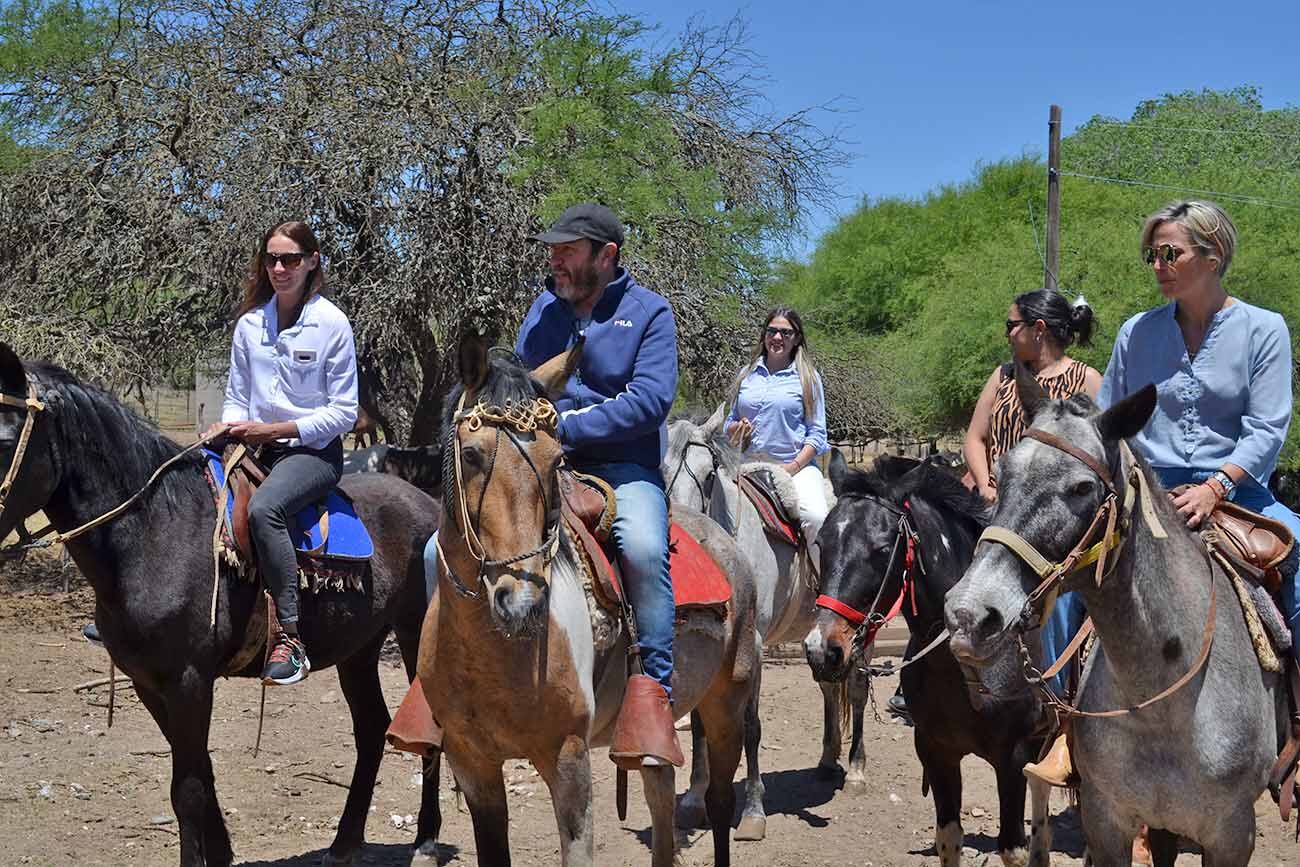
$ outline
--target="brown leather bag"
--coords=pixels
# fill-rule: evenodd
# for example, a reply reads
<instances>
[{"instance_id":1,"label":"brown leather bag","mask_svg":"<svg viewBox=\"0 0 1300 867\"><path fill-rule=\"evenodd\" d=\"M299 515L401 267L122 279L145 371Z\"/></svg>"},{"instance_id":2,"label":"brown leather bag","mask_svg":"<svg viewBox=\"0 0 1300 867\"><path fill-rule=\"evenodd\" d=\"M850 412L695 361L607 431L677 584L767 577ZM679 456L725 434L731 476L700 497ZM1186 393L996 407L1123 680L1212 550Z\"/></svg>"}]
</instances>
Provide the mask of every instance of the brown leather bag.
<instances>
[{"instance_id":1,"label":"brown leather bag","mask_svg":"<svg viewBox=\"0 0 1300 867\"><path fill-rule=\"evenodd\" d=\"M1272 594L1277 594L1281 585L1281 575L1278 567L1290 552L1294 544L1294 538L1288 527L1280 522L1254 512L1228 500L1219 501L1209 518L1210 523L1217 532L1219 550L1236 564L1244 564L1250 568L1246 571L1259 577L1264 587Z\"/></svg>"}]
</instances>

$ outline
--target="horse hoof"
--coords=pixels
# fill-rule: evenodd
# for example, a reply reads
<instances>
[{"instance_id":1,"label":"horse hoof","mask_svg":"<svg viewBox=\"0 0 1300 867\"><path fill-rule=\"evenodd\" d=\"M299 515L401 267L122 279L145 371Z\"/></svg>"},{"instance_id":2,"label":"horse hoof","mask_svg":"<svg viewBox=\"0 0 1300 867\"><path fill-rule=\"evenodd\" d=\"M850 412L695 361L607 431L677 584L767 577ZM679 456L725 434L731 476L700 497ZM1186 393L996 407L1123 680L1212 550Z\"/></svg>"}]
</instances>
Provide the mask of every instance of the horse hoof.
<instances>
[{"instance_id":1,"label":"horse hoof","mask_svg":"<svg viewBox=\"0 0 1300 867\"><path fill-rule=\"evenodd\" d=\"M759 841L765 839L766 827L766 816L743 816L734 834L734 839L738 841Z\"/></svg>"},{"instance_id":2,"label":"horse hoof","mask_svg":"<svg viewBox=\"0 0 1300 867\"><path fill-rule=\"evenodd\" d=\"M333 854L327 850L323 855L321 861L321 867L353 867L355 853L350 853L345 856L338 856Z\"/></svg>"},{"instance_id":3,"label":"horse hoof","mask_svg":"<svg viewBox=\"0 0 1300 867\"><path fill-rule=\"evenodd\" d=\"M437 848L436 840L428 839L414 847L411 860L411 865L438 865Z\"/></svg>"},{"instance_id":4,"label":"horse hoof","mask_svg":"<svg viewBox=\"0 0 1300 867\"><path fill-rule=\"evenodd\" d=\"M674 824L677 829L688 830L707 829L709 825L705 809L703 804L695 801L688 801L684 799L678 804L674 818Z\"/></svg>"},{"instance_id":5,"label":"horse hoof","mask_svg":"<svg viewBox=\"0 0 1300 867\"><path fill-rule=\"evenodd\" d=\"M846 779L844 786L844 791L855 796L861 796L867 793L867 784L865 780L861 779Z\"/></svg>"}]
</instances>

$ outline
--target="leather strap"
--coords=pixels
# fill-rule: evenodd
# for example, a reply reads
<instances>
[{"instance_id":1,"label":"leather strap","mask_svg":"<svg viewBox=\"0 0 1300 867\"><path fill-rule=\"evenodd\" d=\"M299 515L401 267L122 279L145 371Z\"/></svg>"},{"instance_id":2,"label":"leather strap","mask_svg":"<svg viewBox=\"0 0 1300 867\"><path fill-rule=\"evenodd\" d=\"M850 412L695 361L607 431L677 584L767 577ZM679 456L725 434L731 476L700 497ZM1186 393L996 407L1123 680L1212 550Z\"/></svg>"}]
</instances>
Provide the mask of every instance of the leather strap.
<instances>
[{"instance_id":1,"label":"leather strap","mask_svg":"<svg viewBox=\"0 0 1300 867\"><path fill-rule=\"evenodd\" d=\"M859 626L866 621L867 616L848 605L832 597L824 595L819 595L815 602L816 607L824 608L838 614L855 626Z\"/></svg>"},{"instance_id":2,"label":"leather strap","mask_svg":"<svg viewBox=\"0 0 1300 867\"><path fill-rule=\"evenodd\" d=\"M1109 469L1091 455L1059 437L1037 428L1032 428L1025 431L1023 436L1037 440L1060 450L1082 462L1095 472L1102 480L1110 491L1114 491L1114 482Z\"/></svg>"}]
</instances>

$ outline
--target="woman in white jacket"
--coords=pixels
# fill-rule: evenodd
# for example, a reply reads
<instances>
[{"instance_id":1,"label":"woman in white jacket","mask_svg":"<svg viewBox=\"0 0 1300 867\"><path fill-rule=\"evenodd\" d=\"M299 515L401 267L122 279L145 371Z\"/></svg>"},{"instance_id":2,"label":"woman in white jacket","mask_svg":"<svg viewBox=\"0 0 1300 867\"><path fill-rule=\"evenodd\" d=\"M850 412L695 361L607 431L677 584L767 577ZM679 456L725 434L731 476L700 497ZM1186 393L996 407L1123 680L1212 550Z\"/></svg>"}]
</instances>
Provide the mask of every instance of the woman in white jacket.
<instances>
[{"instance_id":1,"label":"woman in white jacket","mask_svg":"<svg viewBox=\"0 0 1300 867\"><path fill-rule=\"evenodd\" d=\"M305 679L311 667L298 630L298 585L296 556L288 527L293 514L326 496L341 478L342 436L352 428L358 412L355 346L351 326L344 314L320 293L325 284L318 240L306 223L291 221L274 226L263 237L249 268L242 301L238 307L222 419L209 432L222 431L250 445L262 445L261 457L271 470L249 502L249 523L261 573L274 600L281 629L262 676L265 684L293 684Z\"/></svg>"}]
</instances>

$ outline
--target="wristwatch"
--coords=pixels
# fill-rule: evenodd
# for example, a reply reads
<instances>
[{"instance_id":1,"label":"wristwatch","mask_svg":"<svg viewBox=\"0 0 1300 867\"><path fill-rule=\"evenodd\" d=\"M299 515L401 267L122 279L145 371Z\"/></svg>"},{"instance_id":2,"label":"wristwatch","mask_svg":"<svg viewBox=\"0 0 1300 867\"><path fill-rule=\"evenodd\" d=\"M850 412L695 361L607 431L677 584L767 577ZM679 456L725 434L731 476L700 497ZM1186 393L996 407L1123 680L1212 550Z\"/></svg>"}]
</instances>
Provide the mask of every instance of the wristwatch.
<instances>
[{"instance_id":1,"label":"wristwatch","mask_svg":"<svg viewBox=\"0 0 1300 867\"><path fill-rule=\"evenodd\" d=\"M1218 482L1222 487L1224 492L1222 496L1226 499L1230 497L1235 489L1236 484L1228 474L1222 470L1218 470L1211 474L1210 478Z\"/></svg>"}]
</instances>

